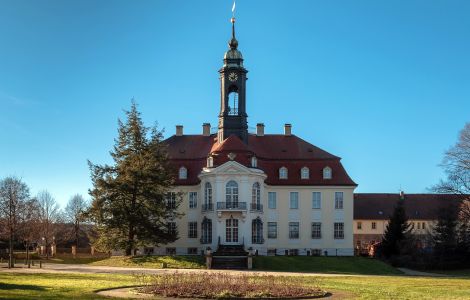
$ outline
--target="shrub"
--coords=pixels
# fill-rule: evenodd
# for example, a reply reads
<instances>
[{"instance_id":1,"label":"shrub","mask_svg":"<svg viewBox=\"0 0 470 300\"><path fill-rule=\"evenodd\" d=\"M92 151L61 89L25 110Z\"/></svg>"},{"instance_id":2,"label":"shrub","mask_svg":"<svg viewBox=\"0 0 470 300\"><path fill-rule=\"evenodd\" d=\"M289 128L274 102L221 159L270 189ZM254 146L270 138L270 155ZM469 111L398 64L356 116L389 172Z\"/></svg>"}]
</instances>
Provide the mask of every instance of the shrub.
<instances>
[{"instance_id":1,"label":"shrub","mask_svg":"<svg viewBox=\"0 0 470 300\"><path fill-rule=\"evenodd\" d=\"M214 298L218 299L229 298L294 298L317 297L324 296L325 292L315 287L307 287L297 283L291 278L284 277L266 276L230 275L226 273L210 273L206 272L197 274L183 273L172 273L160 275L140 275L138 278L143 287L138 291L165 297L188 298Z\"/></svg>"}]
</instances>

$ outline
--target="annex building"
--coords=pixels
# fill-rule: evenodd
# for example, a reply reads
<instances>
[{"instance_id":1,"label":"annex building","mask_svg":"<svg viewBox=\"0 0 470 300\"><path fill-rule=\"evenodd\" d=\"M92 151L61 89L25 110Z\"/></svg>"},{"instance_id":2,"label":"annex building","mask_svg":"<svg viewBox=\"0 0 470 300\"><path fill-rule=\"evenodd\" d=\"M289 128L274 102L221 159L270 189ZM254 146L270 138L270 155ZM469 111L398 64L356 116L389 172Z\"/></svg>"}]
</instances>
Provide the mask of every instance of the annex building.
<instances>
[{"instance_id":1,"label":"annex building","mask_svg":"<svg viewBox=\"0 0 470 300\"><path fill-rule=\"evenodd\" d=\"M175 204L178 192L183 195L183 201L178 208L185 215L168 223L170 227L178 230L179 238L176 242L145 250L156 254L199 254L209 247L213 250L230 247L253 251L261 255L332 255L347 256L354 255L353 228L353 197L356 184L349 176L343 166L339 157L317 147L292 133L291 124L285 124L284 132L279 134L264 134L264 124L257 124L255 133L248 132L248 115L246 109L247 70L235 36L235 19L232 19L232 35L219 72L220 82L220 110L216 132L211 132L211 124L203 123L201 134L185 134L182 126L176 126L176 134L166 139L171 165L178 171L173 192L167 200L170 205Z\"/></svg>"}]
</instances>

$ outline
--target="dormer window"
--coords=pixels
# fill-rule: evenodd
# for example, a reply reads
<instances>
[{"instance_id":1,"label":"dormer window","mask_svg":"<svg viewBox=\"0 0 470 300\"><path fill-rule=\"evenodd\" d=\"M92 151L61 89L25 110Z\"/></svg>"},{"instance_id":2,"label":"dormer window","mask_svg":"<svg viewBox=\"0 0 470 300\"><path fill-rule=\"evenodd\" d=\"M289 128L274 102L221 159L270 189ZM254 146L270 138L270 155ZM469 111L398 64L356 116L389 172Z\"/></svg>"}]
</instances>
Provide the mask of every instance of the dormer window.
<instances>
[{"instance_id":1,"label":"dormer window","mask_svg":"<svg viewBox=\"0 0 470 300\"><path fill-rule=\"evenodd\" d=\"M207 166L208 168L212 168L213 166L213 157L211 156L210 155L207 159Z\"/></svg>"},{"instance_id":2,"label":"dormer window","mask_svg":"<svg viewBox=\"0 0 470 300\"><path fill-rule=\"evenodd\" d=\"M184 167L180 167L179 172L179 179L187 179L187 169Z\"/></svg>"},{"instance_id":3,"label":"dormer window","mask_svg":"<svg viewBox=\"0 0 470 300\"><path fill-rule=\"evenodd\" d=\"M279 170L279 178L282 179L288 179L288 171L286 167L281 167Z\"/></svg>"},{"instance_id":4,"label":"dormer window","mask_svg":"<svg viewBox=\"0 0 470 300\"><path fill-rule=\"evenodd\" d=\"M253 168L257 168L257 159L254 155L251 159L251 165Z\"/></svg>"},{"instance_id":5,"label":"dormer window","mask_svg":"<svg viewBox=\"0 0 470 300\"><path fill-rule=\"evenodd\" d=\"M332 179L332 169L329 167L325 167L323 170L323 179Z\"/></svg>"},{"instance_id":6,"label":"dormer window","mask_svg":"<svg viewBox=\"0 0 470 300\"><path fill-rule=\"evenodd\" d=\"M309 179L309 168L305 167L304 166L301 170L301 179Z\"/></svg>"}]
</instances>

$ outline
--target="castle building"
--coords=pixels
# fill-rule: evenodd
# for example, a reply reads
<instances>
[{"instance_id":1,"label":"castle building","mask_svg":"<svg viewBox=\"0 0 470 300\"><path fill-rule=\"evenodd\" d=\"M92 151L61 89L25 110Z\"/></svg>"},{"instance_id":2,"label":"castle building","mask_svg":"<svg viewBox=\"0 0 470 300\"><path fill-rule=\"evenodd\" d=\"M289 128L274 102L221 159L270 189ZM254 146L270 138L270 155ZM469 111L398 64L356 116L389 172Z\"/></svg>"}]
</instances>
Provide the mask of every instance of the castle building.
<instances>
[{"instance_id":1,"label":"castle building","mask_svg":"<svg viewBox=\"0 0 470 300\"><path fill-rule=\"evenodd\" d=\"M202 124L202 134L184 134L182 125L176 126L176 134L166 139L171 164L177 172L174 189L167 199L169 205L174 205L177 195L183 195L183 200L178 209L185 215L172 221L168 225L178 231L179 239L173 243L145 250L154 254L199 254L209 247L215 251L222 245L231 245L251 249L261 255L328 255L349 256L354 254L353 231L353 193L357 185L348 175L341 163L341 159L315 146L292 133L292 125L286 123L282 134L264 134L264 124L256 124L256 134L248 131L248 117L246 109L247 70L235 34L235 19L232 17L232 35L219 72L220 82L220 109L217 132L212 134L210 123Z\"/></svg>"}]
</instances>

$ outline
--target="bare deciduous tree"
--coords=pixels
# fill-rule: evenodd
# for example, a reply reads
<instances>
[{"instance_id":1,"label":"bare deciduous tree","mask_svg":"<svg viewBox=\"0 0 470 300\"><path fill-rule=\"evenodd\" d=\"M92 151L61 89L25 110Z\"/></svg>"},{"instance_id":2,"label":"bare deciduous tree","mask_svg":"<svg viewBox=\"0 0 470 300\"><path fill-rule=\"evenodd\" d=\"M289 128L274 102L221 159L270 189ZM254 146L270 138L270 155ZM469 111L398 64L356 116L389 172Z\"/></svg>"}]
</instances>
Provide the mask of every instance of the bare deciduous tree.
<instances>
[{"instance_id":1,"label":"bare deciduous tree","mask_svg":"<svg viewBox=\"0 0 470 300\"><path fill-rule=\"evenodd\" d=\"M29 187L19 179L14 177L8 177L0 181L0 214L5 221L6 225L5 231L8 236L9 244L9 268L14 267L13 254L13 245L15 237L17 234L18 224L20 220L20 216L19 215L22 209L22 205L29 199Z\"/></svg>"},{"instance_id":2,"label":"bare deciduous tree","mask_svg":"<svg viewBox=\"0 0 470 300\"><path fill-rule=\"evenodd\" d=\"M46 248L46 254L47 260L49 257L49 249L50 243L54 238L55 229L54 227L60 220L61 214L59 206L55 200L52 196L48 191L45 190L38 193L37 198L38 203L39 207L39 214L40 232Z\"/></svg>"},{"instance_id":3,"label":"bare deciduous tree","mask_svg":"<svg viewBox=\"0 0 470 300\"><path fill-rule=\"evenodd\" d=\"M83 214L88 208L88 203L81 195L77 194L70 198L65 209L65 213L66 221L73 224L73 233L75 244L78 249L79 246L79 240L80 228L81 222L85 219Z\"/></svg>"}]
</instances>

